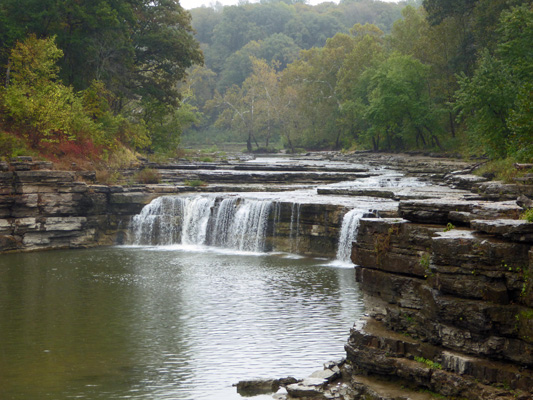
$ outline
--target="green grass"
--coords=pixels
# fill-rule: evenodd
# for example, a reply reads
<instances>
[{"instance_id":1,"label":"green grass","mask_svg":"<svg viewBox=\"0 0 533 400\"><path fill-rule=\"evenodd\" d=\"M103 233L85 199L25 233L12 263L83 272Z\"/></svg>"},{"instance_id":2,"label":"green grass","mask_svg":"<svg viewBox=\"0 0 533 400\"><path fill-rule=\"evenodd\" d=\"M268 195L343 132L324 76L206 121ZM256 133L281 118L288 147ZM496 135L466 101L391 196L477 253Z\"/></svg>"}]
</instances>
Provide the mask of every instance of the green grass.
<instances>
[{"instance_id":1,"label":"green grass","mask_svg":"<svg viewBox=\"0 0 533 400\"><path fill-rule=\"evenodd\" d=\"M185 180L184 183L185 186L196 187L207 186L207 185L204 181L200 180Z\"/></svg>"},{"instance_id":2,"label":"green grass","mask_svg":"<svg viewBox=\"0 0 533 400\"><path fill-rule=\"evenodd\" d=\"M521 219L523 219L531 223L533 222L533 208L532 208L525 210L521 215Z\"/></svg>"},{"instance_id":3,"label":"green grass","mask_svg":"<svg viewBox=\"0 0 533 400\"><path fill-rule=\"evenodd\" d=\"M442 369L442 365L431 360L421 357L415 357L415 361L426 364L429 368L434 369Z\"/></svg>"}]
</instances>

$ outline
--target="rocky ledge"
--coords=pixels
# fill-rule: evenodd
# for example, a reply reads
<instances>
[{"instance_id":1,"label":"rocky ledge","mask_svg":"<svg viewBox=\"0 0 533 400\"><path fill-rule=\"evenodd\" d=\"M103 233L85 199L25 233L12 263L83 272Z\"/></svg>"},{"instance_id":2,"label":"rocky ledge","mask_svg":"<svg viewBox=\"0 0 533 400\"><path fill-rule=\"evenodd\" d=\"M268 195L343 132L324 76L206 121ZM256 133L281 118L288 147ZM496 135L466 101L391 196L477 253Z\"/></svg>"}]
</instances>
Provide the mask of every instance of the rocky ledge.
<instances>
[{"instance_id":1,"label":"rocky ledge","mask_svg":"<svg viewBox=\"0 0 533 400\"><path fill-rule=\"evenodd\" d=\"M353 329L346 347L347 361L353 369L352 384L360 388L364 379L385 380L404 387L451 399L533 399L533 393L533 261L533 224L517 219L522 210L515 202L451 201L431 199L400 202L398 219L362 219L351 258L357 266L356 277L365 296L367 316L358 327ZM391 397L374 388L374 381L368 381L369 390L363 399L415 398L404 394Z\"/></svg>"},{"instance_id":2,"label":"rocky ledge","mask_svg":"<svg viewBox=\"0 0 533 400\"><path fill-rule=\"evenodd\" d=\"M137 214L147 202L156 195L143 187L129 187L101 185L95 183L95 173L53 170L50 162L33 162L30 158L22 157L8 165L3 162L0 166L0 251L33 250L63 248L75 248L115 243L117 232L126 227L131 215Z\"/></svg>"}]
</instances>

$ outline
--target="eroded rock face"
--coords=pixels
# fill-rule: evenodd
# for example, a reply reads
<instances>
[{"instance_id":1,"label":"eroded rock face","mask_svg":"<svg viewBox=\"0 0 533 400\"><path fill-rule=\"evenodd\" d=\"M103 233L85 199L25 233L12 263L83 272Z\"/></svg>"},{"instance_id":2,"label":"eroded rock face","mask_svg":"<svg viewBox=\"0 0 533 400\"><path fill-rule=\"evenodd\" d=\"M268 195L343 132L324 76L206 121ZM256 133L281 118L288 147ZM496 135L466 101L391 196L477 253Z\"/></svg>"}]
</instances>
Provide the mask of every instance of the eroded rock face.
<instances>
[{"instance_id":1,"label":"eroded rock face","mask_svg":"<svg viewBox=\"0 0 533 400\"><path fill-rule=\"evenodd\" d=\"M403 382L453 398L490 399L533 398L533 288L529 272L533 270L532 242L530 236L531 225L520 221L498 218L504 215L514 215L517 211L512 204L474 204L468 201L407 201L399 206L403 219L362 219L351 259L357 264L356 277L365 295L368 315L363 328L353 330L346 348L348 360L356 370L355 382L359 374L398 379ZM449 224L451 211L471 213L483 218L471 220L470 227L457 228Z\"/></svg>"},{"instance_id":2,"label":"eroded rock face","mask_svg":"<svg viewBox=\"0 0 533 400\"><path fill-rule=\"evenodd\" d=\"M144 191L126 191L121 187L115 188L102 185L93 185L89 183L94 177L89 173L50 170L51 164L44 162L34 162L29 158L11 163L12 171L0 172L0 251L64 248L74 248L113 243L118 227L126 227L130 217L138 212L154 196Z\"/></svg>"}]
</instances>

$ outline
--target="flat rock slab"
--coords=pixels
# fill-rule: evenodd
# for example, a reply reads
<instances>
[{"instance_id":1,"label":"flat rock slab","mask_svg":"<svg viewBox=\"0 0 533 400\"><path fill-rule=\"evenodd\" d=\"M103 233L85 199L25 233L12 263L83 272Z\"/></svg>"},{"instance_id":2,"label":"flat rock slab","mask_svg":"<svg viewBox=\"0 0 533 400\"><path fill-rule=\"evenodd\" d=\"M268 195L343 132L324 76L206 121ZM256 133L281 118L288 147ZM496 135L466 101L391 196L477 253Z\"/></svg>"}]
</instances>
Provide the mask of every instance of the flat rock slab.
<instances>
[{"instance_id":1,"label":"flat rock slab","mask_svg":"<svg viewBox=\"0 0 533 400\"><path fill-rule=\"evenodd\" d=\"M244 396L253 396L263 394L268 394L276 392L279 390L280 386L284 386L297 383L297 380L293 377L286 377L288 378L274 379L255 379L239 381L239 383L232 385L237 388L238 393Z\"/></svg>"},{"instance_id":2,"label":"flat rock slab","mask_svg":"<svg viewBox=\"0 0 533 400\"><path fill-rule=\"evenodd\" d=\"M492 220L505 218L518 219L523 210L513 201L496 202L453 199L444 197L439 199L411 200L401 201L399 207L399 215L404 218L412 222L423 223L445 224L448 222L455 222L458 220L469 221L477 219L483 219Z\"/></svg>"},{"instance_id":3,"label":"flat rock slab","mask_svg":"<svg viewBox=\"0 0 533 400\"><path fill-rule=\"evenodd\" d=\"M252 396L262 394L267 394L276 392L279 388L279 384L278 380L270 379L258 379L256 380L247 380L241 381L234 385L237 389L238 393L245 396Z\"/></svg>"},{"instance_id":4,"label":"flat rock slab","mask_svg":"<svg viewBox=\"0 0 533 400\"><path fill-rule=\"evenodd\" d=\"M331 382L339 378L340 378L340 371L337 366L336 368L337 372L331 369L326 369L318 371L316 371L310 375L310 378L316 378L320 379L325 380L328 382Z\"/></svg>"},{"instance_id":5,"label":"flat rock slab","mask_svg":"<svg viewBox=\"0 0 533 400\"><path fill-rule=\"evenodd\" d=\"M476 184L482 183L487 181L488 179L484 177L476 175L470 174L453 174L453 173L445 177L445 182L455 188L465 189L470 190Z\"/></svg>"},{"instance_id":6,"label":"flat rock slab","mask_svg":"<svg viewBox=\"0 0 533 400\"><path fill-rule=\"evenodd\" d=\"M290 396L294 398L302 398L321 399L325 399L324 392L324 388L327 383L327 380L320 378L314 378L310 377L305 379L301 382L293 384L287 386L287 391Z\"/></svg>"},{"instance_id":7,"label":"flat rock slab","mask_svg":"<svg viewBox=\"0 0 533 400\"><path fill-rule=\"evenodd\" d=\"M444 197L450 200L450 201L460 199L469 194L469 192L452 189L443 186L439 186L427 185L429 186L411 187L393 187L381 188L371 187L349 188L318 188L316 193L323 195L342 195L358 197L364 196L400 200L415 200L440 199Z\"/></svg>"},{"instance_id":8,"label":"flat rock slab","mask_svg":"<svg viewBox=\"0 0 533 400\"><path fill-rule=\"evenodd\" d=\"M526 242L533 242L533 224L525 220L507 219L498 219L496 220L475 220L471 221L471 227L477 231L481 232L505 237L515 241Z\"/></svg>"},{"instance_id":9,"label":"flat rock slab","mask_svg":"<svg viewBox=\"0 0 533 400\"><path fill-rule=\"evenodd\" d=\"M356 388L356 392L359 397L355 397L372 400L403 400L407 399L412 400L434 400L435 398L432 394L403 388L398 385L379 378L363 376L354 376L352 384Z\"/></svg>"}]
</instances>

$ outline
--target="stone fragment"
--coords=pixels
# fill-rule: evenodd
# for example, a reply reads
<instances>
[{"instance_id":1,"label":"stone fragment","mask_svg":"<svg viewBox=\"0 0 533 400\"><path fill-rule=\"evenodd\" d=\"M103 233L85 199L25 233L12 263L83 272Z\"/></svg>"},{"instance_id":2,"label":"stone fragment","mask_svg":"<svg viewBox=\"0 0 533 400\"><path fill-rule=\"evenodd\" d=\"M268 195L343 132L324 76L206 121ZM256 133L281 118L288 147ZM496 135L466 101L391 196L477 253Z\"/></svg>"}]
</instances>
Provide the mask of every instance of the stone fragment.
<instances>
[{"instance_id":1,"label":"stone fragment","mask_svg":"<svg viewBox=\"0 0 533 400\"><path fill-rule=\"evenodd\" d=\"M317 378L322 379L328 382L331 382L339 378L340 378L340 371L337 366L337 371L333 371L332 369L326 369L313 372L310 376L310 378Z\"/></svg>"},{"instance_id":2,"label":"stone fragment","mask_svg":"<svg viewBox=\"0 0 533 400\"><path fill-rule=\"evenodd\" d=\"M279 388L279 381L274 379L255 379L253 380L246 380L240 381L236 384L232 385L236 387L238 393L244 396L253 396L261 394L267 394L276 392Z\"/></svg>"},{"instance_id":3,"label":"stone fragment","mask_svg":"<svg viewBox=\"0 0 533 400\"><path fill-rule=\"evenodd\" d=\"M524 195L520 195L517 199L517 204L524 209L533 208L533 200Z\"/></svg>"},{"instance_id":4,"label":"stone fragment","mask_svg":"<svg viewBox=\"0 0 533 400\"><path fill-rule=\"evenodd\" d=\"M319 378L306 378L301 382L289 385L286 388L288 393L290 397L295 398L306 398L314 400L321 400L326 399L324 392L324 388L327 382L326 380Z\"/></svg>"}]
</instances>

